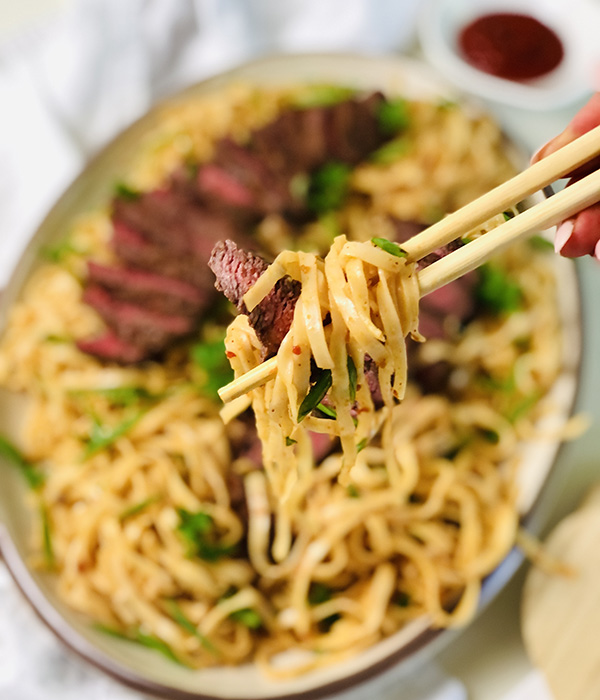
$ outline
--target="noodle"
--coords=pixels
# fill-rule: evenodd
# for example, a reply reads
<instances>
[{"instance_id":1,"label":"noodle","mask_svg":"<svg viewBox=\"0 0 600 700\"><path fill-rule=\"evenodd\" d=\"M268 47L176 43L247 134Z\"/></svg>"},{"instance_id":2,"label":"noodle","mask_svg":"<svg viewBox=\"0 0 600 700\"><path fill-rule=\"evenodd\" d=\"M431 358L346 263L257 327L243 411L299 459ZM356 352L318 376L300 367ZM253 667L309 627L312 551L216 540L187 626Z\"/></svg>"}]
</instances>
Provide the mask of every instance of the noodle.
<instances>
[{"instance_id":1,"label":"noodle","mask_svg":"<svg viewBox=\"0 0 600 700\"><path fill-rule=\"evenodd\" d=\"M448 335L417 346L414 357L419 366L444 365L449 375L447 392L426 392L406 373L405 336L418 336L416 279L411 265L369 243L372 236L391 238L389 215L430 222L512 175L498 129L485 118L471 117L458 107L409 102L410 124L406 132L407 150L392 162L364 163L352 171L350 199L335 215L335 239L327 216L306 225L295 240L299 253L282 254L245 299L250 308L286 273L303 284L292 328L280 348L276 381L252 393L252 404L267 458L263 471L235 449L247 426L237 414L246 404L223 408L201 389L207 376L184 345L170 349L163 360L126 368L103 363L78 351L74 341L100 331L102 322L80 297L87 259L112 260L108 211L99 211L74 222L66 255L57 262L40 264L11 313L0 345L0 385L27 396L27 413L18 444L45 475L44 485L29 494L34 513L42 512L43 527L36 528L30 554L35 566L52 570L58 594L73 609L135 641L161 640L180 662L195 668L254 660L269 678L285 678L350 657L422 616L435 627L465 624L476 611L482 578L495 568L514 544L517 529L516 482L519 443L537 434L536 424L545 409L539 402L559 374L561 353L553 274L544 254L524 245L510 250L494 263L520 290L520 306L511 313L480 313L463 328L448 326ZM129 181L140 188L153 186L187 158L209 159L215 140L228 133L242 142L256 125L267 123L295 92L241 88L167 108L160 124L145 140ZM226 342L238 375L262 362L262 349L245 316L236 317ZM309 415L298 422L298 409L312 386L311 357L320 369L332 371L331 401L336 420ZM258 237L276 253L291 246L287 224L272 217L259 224ZM339 436L342 446L315 465L308 430ZM376 412L365 379L365 352L377 363L385 406ZM225 329L213 318L203 325L201 339L209 339ZM350 357L356 371L356 392L350 391Z\"/></svg>"}]
</instances>

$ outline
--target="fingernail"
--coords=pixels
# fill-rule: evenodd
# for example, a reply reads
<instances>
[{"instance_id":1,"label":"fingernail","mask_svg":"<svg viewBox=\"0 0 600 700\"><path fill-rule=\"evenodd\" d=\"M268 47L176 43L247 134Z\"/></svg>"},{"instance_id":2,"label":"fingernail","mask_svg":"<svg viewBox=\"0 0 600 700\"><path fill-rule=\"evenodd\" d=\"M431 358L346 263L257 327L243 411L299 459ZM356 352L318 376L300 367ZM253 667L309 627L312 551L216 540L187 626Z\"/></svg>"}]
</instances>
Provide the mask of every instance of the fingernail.
<instances>
[{"instance_id":1,"label":"fingernail","mask_svg":"<svg viewBox=\"0 0 600 700\"><path fill-rule=\"evenodd\" d=\"M554 243L555 252L560 253L567 242L570 238L574 230L574 222L572 219L568 219L561 224L557 229L555 234Z\"/></svg>"},{"instance_id":2,"label":"fingernail","mask_svg":"<svg viewBox=\"0 0 600 700\"><path fill-rule=\"evenodd\" d=\"M530 159L530 164L532 164L538 160L541 159L541 156L545 149L546 149L553 139L547 141L534 152Z\"/></svg>"},{"instance_id":3,"label":"fingernail","mask_svg":"<svg viewBox=\"0 0 600 700\"><path fill-rule=\"evenodd\" d=\"M600 239L596 244L594 251L594 256L593 256L596 260L600 261Z\"/></svg>"}]
</instances>

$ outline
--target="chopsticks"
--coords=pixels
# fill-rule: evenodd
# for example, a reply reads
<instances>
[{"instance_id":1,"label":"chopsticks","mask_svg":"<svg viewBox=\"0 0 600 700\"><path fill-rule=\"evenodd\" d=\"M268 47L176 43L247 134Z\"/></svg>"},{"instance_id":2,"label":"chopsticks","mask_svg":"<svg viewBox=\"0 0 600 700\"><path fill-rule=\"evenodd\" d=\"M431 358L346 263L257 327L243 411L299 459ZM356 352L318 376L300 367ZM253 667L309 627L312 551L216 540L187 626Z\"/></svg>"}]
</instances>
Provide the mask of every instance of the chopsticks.
<instances>
[{"instance_id":1,"label":"chopsticks","mask_svg":"<svg viewBox=\"0 0 600 700\"><path fill-rule=\"evenodd\" d=\"M423 231L402 244L409 261L417 261L439 248L460 237L480 224L583 165L600 154L600 126L585 134ZM419 272L418 277L421 298L474 269L517 240L538 231L552 226L600 200L600 170L591 174L449 254ZM226 403L262 385L274 377L277 371L277 359L273 357L220 389L219 396Z\"/></svg>"}]
</instances>

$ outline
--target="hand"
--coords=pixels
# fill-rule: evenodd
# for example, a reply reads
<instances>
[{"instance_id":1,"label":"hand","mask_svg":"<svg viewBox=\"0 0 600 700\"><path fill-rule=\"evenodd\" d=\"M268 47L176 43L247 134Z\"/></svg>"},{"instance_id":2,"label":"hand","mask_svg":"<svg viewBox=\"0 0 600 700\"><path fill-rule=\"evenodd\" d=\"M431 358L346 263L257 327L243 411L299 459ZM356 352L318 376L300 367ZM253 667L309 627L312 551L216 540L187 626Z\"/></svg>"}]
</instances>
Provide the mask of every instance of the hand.
<instances>
[{"instance_id":1,"label":"hand","mask_svg":"<svg viewBox=\"0 0 600 700\"><path fill-rule=\"evenodd\" d=\"M600 260L600 202L586 209L559 225L555 235L555 251L566 257L577 257L589 254ZM535 163L600 124L600 93L596 93L589 101L575 116L564 131L540 148L532 157L531 162ZM592 161L584 167L571 174L571 182L600 167L600 157Z\"/></svg>"}]
</instances>

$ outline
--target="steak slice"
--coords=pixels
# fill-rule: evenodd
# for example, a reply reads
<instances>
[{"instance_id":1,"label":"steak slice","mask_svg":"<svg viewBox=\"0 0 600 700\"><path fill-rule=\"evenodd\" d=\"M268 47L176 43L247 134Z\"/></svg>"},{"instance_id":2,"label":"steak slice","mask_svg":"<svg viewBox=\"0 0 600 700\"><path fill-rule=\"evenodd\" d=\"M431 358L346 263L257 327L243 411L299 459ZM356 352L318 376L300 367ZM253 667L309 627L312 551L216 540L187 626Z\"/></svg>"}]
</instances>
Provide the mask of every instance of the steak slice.
<instances>
[{"instance_id":1,"label":"steak slice","mask_svg":"<svg viewBox=\"0 0 600 700\"><path fill-rule=\"evenodd\" d=\"M288 277L281 278L272 290L249 314L243 302L243 296L249 290L268 267L268 263L261 257L240 248L232 241L228 240L217 243L209 261L209 266L216 276L215 286L237 307L239 312L248 315L249 320L265 350L266 357L276 354L280 344L290 328L296 302L300 293L300 283Z\"/></svg>"},{"instance_id":2,"label":"steak slice","mask_svg":"<svg viewBox=\"0 0 600 700\"><path fill-rule=\"evenodd\" d=\"M197 287L178 279L133 268L102 265L93 261L88 261L88 282L99 285L108 291L114 299L139 304L152 311L162 314L170 314L188 316L197 316L210 302L212 294L203 292Z\"/></svg>"},{"instance_id":3,"label":"steak slice","mask_svg":"<svg viewBox=\"0 0 600 700\"><path fill-rule=\"evenodd\" d=\"M173 340L187 335L194 329L195 323L190 317L160 314L137 305L121 301L112 297L110 293L98 284L92 283L85 288L82 300L95 309L105 322L124 343L138 347L144 352L144 356L148 357L161 351Z\"/></svg>"},{"instance_id":4,"label":"steak slice","mask_svg":"<svg viewBox=\"0 0 600 700\"><path fill-rule=\"evenodd\" d=\"M130 364L137 363L145 359L147 353L142 348L127 342L117 336L112 330L108 329L105 333L96 337L77 341L77 347L83 352L97 357L102 360L124 364Z\"/></svg>"}]
</instances>

